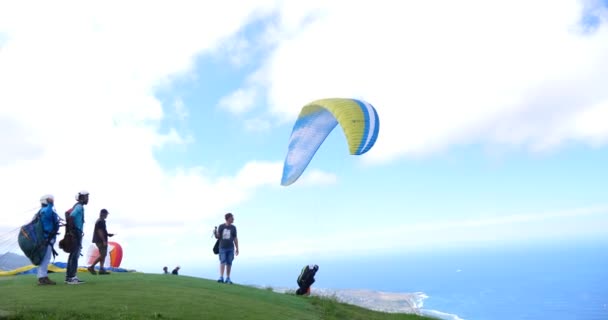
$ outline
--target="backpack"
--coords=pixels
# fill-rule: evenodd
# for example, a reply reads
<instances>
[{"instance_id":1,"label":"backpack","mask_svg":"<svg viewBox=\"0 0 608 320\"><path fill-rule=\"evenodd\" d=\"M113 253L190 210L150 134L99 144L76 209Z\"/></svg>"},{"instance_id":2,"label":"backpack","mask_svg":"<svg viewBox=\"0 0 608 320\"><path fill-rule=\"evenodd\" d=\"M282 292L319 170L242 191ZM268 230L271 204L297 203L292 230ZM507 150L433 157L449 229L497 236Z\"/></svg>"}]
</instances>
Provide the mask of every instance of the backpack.
<instances>
[{"instance_id":1,"label":"backpack","mask_svg":"<svg viewBox=\"0 0 608 320\"><path fill-rule=\"evenodd\" d=\"M25 255L34 265L38 266L44 258L46 254L46 246L48 242L44 235L43 225L42 224L41 211L39 211L30 222L21 227L18 237L18 242L21 249Z\"/></svg>"},{"instance_id":2,"label":"backpack","mask_svg":"<svg viewBox=\"0 0 608 320\"><path fill-rule=\"evenodd\" d=\"M71 214L76 205L76 203L74 206L65 212L65 219L66 223L64 224L65 228L64 237L63 239L59 241L59 246L64 252L69 253L73 252L76 246L76 229L74 225L74 219Z\"/></svg>"},{"instance_id":3,"label":"backpack","mask_svg":"<svg viewBox=\"0 0 608 320\"><path fill-rule=\"evenodd\" d=\"M297 280L297 283L299 287L296 291L296 295L301 295L308 294L311 286L315 281L314 277L319 268L318 265L307 265L302 268L300 275Z\"/></svg>"},{"instance_id":4,"label":"backpack","mask_svg":"<svg viewBox=\"0 0 608 320\"><path fill-rule=\"evenodd\" d=\"M219 239L217 239L213 247L213 253L217 255L218 253L219 255Z\"/></svg>"},{"instance_id":5,"label":"backpack","mask_svg":"<svg viewBox=\"0 0 608 320\"><path fill-rule=\"evenodd\" d=\"M219 244L220 240L217 231L218 228L216 226L213 233L213 237L217 238L216 239L216 241L213 247L213 253L217 255L218 253L219 255Z\"/></svg>"}]
</instances>

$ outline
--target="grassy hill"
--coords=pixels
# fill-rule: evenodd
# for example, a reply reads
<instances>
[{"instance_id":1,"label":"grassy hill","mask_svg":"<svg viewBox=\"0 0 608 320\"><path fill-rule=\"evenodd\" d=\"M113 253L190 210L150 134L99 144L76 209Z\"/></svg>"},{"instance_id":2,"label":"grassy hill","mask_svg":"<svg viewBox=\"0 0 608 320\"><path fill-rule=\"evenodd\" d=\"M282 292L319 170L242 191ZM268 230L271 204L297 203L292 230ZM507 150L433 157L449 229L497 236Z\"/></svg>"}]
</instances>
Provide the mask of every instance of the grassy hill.
<instances>
[{"instance_id":1,"label":"grassy hill","mask_svg":"<svg viewBox=\"0 0 608 320\"><path fill-rule=\"evenodd\" d=\"M283 319L327 319L393 320L400 319L414 320L433 319L414 315L381 313L346 304L339 303L332 299L315 297L306 297L280 293L248 286L220 284L212 280L191 277L156 274L128 273L116 273L106 276L95 276L79 272L78 277L87 282L80 285L68 285L63 283L65 273L50 273L49 277L58 283L53 286L37 286L36 275L23 275L11 277L0 277L0 319L250 319L254 320Z\"/></svg>"}]
</instances>

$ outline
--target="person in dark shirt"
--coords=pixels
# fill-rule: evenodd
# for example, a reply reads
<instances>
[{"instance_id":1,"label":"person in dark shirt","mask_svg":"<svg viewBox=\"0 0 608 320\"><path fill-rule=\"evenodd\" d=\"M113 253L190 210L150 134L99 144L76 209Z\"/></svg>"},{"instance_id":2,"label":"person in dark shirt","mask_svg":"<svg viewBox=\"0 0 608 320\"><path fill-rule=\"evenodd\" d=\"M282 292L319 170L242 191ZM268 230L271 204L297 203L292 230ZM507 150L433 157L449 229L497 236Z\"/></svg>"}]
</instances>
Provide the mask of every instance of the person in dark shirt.
<instances>
[{"instance_id":1,"label":"person in dark shirt","mask_svg":"<svg viewBox=\"0 0 608 320\"><path fill-rule=\"evenodd\" d=\"M95 260L91 266L87 268L90 273L96 275L95 266L98 263L100 263L100 269L99 274L104 275L111 274L105 270L104 265L105 259L107 254L108 242L108 237L112 237L114 234L107 233L106 224L106 219L109 213L106 209L101 209L99 219L96 221L94 229L92 242L95 243L99 251L99 257Z\"/></svg>"},{"instance_id":2,"label":"person in dark shirt","mask_svg":"<svg viewBox=\"0 0 608 320\"><path fill-rule=\"evenodd\" d=\"M220 240L219 243L220 276L220 277L216 282L232 284L230 277L231 273L232 262L235 256L238 256L239 252L239 247L236 227L233 223L234 221L234 217L232 213L225 213L225 223L220 225L217 229L216 238ZM224 282L224 271L226 271L226 278Z\"/></svg>"},{"instance_id":3,"label":"person in dark shirt","mask_svg":"<svg viewBox=\"0 0 608 320\"><path fill-rule=\"evenodd\" d=\"M178 275L178 272L180 268L180 266L177 266L176 268L172 270L172 274L174 275Z\"/></svg>"}]
</instances>

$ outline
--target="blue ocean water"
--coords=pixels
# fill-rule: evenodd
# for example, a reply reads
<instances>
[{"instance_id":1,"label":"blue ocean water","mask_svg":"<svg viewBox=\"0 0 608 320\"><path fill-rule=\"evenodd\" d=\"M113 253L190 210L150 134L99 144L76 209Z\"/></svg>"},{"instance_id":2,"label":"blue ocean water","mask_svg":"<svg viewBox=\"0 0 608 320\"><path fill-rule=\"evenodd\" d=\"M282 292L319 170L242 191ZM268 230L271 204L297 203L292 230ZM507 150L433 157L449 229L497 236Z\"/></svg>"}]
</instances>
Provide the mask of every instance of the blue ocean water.
<instances>
[{"instance_id":1,"label":"blue ocean water","mask_svg":"<svg viewBox=\"0 0 608 320\"><path fill-rule=\"evenodd\" d=\"M424 300L422 309L428 314L437 311L447 314L446 319L485 320L542 319L565 320L608 320L608 243L576 243L562 242L535 246L508 246L444 250L437 250L406 254L376 255L370 254L348 259L308 259L284 261L280 260L259 262L236 259L232 279L238 283L264 286L296 288L296 279L301 268L306 264L314 263L320 266L313 288L339 289L369 289L378 291L407 293L422 292L429 297ZM217 275L217 266L199 271L197 276L214 279Z\"/></svg>"}]
</instances>

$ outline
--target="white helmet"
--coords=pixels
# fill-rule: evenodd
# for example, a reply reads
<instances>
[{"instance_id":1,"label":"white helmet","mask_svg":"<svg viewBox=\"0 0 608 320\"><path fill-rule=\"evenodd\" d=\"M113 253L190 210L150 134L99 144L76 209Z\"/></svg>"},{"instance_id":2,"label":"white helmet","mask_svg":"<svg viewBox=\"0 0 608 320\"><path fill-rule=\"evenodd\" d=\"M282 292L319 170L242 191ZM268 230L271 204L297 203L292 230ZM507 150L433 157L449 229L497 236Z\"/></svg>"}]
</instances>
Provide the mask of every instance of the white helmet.
<instances>
[{"instance_id":1,"label":"white helmet","mask_svg":"<svg viewBox=\"0 0 608 320\"><path fill-rule=\"evenodd\" d=\"M89 192L85 190L81 190L75 197L75 201L76 200L78 201L81 195L82 196L89 195Z\"/></svg>"},{"instance_id":2,"label":"white helmet","mask_svg":"<svg viewBox=\"0 0 608 320\"><path fill-rule=\"evenodd\" d=\"M41 196L40 201L41 205L45 206L48 205L48 200L54 200L54 199L53 195L49 194L48 194Z\"/></svg>"}]
</instances>

